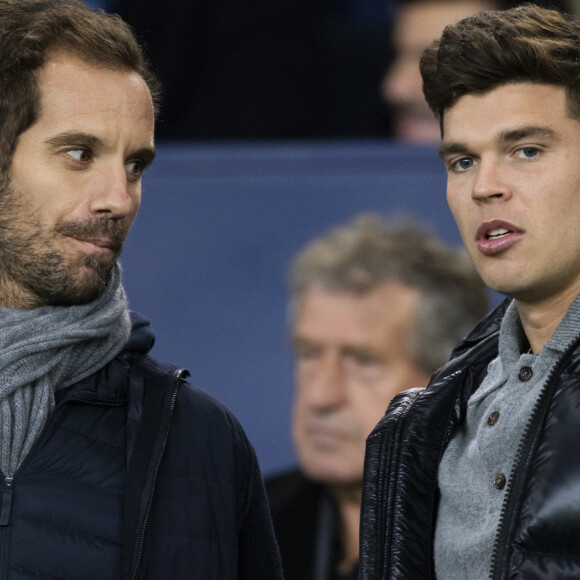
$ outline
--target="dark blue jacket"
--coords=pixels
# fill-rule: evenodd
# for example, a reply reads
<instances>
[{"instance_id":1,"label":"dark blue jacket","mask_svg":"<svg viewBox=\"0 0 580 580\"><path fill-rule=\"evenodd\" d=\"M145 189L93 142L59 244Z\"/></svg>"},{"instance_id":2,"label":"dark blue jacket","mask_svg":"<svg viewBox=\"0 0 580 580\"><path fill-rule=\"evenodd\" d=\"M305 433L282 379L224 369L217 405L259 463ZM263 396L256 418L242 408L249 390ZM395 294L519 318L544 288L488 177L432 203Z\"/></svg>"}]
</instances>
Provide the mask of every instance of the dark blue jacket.
<instances>
[{"instance_id":1,"label":"dark blue jacket","mask_svg":"<svg viewBox=\"0 0 580 580\"><path fill-rule=\"evenodd\" d=\"M341 538L342 529L338 507L328 487L307 477L298 469L294 469L276 474L266 479L265 485L269 501L276 535L280 549L285 580L328 580L340 578L342 580L355 580L359 578L358 565L347 574L338 574L339 563L344 559Z\"/></svg>"},{"instance_id":2,"label":"dark blue jacket","mask_svg":"<svg viewBox=\"0 0 580 580\"><path fill-rule=\"evenodd\" d=\"M0 579L50 578L87 580L128 579L274 580L281 577L278 550L275 542L256 456L239 423L221 404L183 380L189 373L153 361L147 354L154 340L146 322L134 316L132 338L120 355L94 375L57 394L57 406L34 447L12 479L4 477L0 517Z\"/></svg>"}]
</instances>

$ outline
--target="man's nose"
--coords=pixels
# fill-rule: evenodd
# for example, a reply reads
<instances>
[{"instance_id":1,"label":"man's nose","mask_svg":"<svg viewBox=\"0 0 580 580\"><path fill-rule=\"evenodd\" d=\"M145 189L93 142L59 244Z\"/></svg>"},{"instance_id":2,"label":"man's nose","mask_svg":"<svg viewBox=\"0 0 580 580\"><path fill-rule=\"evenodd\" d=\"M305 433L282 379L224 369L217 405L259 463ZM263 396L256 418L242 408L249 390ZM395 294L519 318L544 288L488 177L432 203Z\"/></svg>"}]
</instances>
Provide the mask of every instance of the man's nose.
<instances>
[{"instance_id":1,"label":"man's nose","mask_svg":"<svg viewBox=\"0 0 580 580\"><path fill-rule=\"evenodd\" d=\"M125 217L134 213L138 207L140 198L140 185L129 181L127 175L124 165L121 167L111 164L102 169L99 178L95 180L91 197L91 213L98 215L108 214L111 218L120 219Z\"/></svg>"},{"instance_id":2,"label":"man's nose","mask_svg":"<svg viewBox=\"0 0 580 580\"><path fill-rule=\"evenodd\" d=\"M346 396L347 384L346 372L339 356L334 354L327 354L321 358L310 378L306 387L309 404L313 407L320 408L329 408L341 405L344 401Z\"/></svg>"},{"instance_id":3,"label":"man's nose","mask_svg":"<svg viewBox=\"0 0 580 580\"><path fill-rule=\"evenodd\" d=\"M496 159L481 159L476 170L472 190L472 198L477 201L487 201L491 199L505 199L511 196L511 189L502 170L502 166L500 161Z\"/></svg>"}]
</instances>

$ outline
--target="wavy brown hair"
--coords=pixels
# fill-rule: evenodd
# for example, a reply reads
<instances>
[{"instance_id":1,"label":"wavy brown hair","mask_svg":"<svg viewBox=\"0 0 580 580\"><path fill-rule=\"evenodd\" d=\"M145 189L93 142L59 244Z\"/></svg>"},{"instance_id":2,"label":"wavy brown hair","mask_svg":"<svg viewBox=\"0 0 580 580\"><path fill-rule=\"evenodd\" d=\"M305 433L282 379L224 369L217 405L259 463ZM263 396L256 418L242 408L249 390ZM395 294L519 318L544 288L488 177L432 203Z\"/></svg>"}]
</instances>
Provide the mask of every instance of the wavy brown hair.
<instances>
[{"instance_id":1,"label":"wavy brown hair","mask_svg":"<svg viewBox=\"0 0 580 580\"><path fill-rule=\"evenodd\" d=\"M62 51L75 55L89 64L116 70L128 70L137 72L146 82L157 111L160 88L145 59L144 54L129 26L117 16L100 11L91 11L81 0L0 0L0 172L6 172L10 166L19 135L25 131L37 120L40 110L40 95L38 85L38 73L51 53Z\"/></svg>"},{"instance_id":2,"label":"wavy brown hair","mask_svg":"<svg viewBox=\"0 0 580 580\"><path fill-rule=\"evenodd\" d=\"M566 90L569 112L573 118L580 119L580 24L578 19L572 15L530 4L503 11L485 11L445 28L440 39L435 41L424 51L420 65L424 92L428 105L442 124L444 110L450 107L462 96L468 94L483 94L502 85L515 82L545 83L561 86Z\"/></svg>"}]
</instances>

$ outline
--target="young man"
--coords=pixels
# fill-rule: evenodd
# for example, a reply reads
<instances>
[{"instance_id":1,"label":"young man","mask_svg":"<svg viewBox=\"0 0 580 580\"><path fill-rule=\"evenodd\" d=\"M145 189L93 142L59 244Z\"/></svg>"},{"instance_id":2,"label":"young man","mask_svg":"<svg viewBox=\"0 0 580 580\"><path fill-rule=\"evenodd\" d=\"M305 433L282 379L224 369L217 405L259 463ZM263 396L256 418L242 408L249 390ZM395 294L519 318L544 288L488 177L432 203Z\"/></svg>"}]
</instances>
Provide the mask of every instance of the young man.
<instances>
[{"instance_id":1,"label":"young man","mask_svg":"<svg viewBox=\"0 0 580 580\"><path fill-rule=\"evenodd\" d=\"M294 260L291 279L292 340L295 354L296 388L293 415L293 438L301 469L271 477L267 483L275 529L280 546L286 580L358 580L359 522L365 439L384 412L391 398L409 385L425 387L431 373L448 359L453 346L488 309L486 289L466 256L414 225L395 225L376 216L366 215L311 242Z\"/></svg>"},{"instance_id":2,"label":"young man","mask_svg":"<svg viewBox=\"0 0 580 580\"><path fill-rule=\"evenodd\" d=\"M154 340L147 322L129 313L117 263L124 239L139 208L142 172L154 160L153 123L158 90L130 29L118 17L91 12L78 0L1 0L0 7L0 358L1 575L8 578L147 578L260 579L280 578L279 562L256 458L238 423L222 406L183 381L189 373L154 362L146 355Z\"/></svg>"},{"instance_id":3,"label":"young man","mask_svg":"<svg viewBox=\"0 0 580 580\"><path fill-rule=\"evenodd\" d=\"M456 349L453 359L435 375L426 391L411 391L396 398L367 442L362 521L362 578L518 579L545 578L571 579L580 577L580 323L580 227L580 23L569 15L528 5L507 11L485 12L447 28L422 56L421 67L427 101L441 123L442 139L440 153L448 172L447 198L468 252L486 284L510 297Z\"/></svg>"}]
</instances>

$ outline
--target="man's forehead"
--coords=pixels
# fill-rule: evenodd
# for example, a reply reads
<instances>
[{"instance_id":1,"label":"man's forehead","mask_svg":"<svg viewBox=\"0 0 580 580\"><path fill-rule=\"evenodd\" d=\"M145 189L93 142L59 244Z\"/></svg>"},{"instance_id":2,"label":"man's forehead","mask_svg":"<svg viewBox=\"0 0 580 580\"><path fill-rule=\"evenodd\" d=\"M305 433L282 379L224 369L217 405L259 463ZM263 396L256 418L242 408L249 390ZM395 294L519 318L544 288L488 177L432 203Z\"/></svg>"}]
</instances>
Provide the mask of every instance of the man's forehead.
<instances>
[{"instance_id":1,"label":"man's forehead","mask_svg":"<svg viewBox=\"0 0 580 580\"><path fill-rule=\"evenodd\" d=\"M377 330L399 324L411 319L418 306L420 295L419 289L407 285L401 282L388 280L377 284L366 292L358 293L351 291L334 291L314 286L310 288L302 297L298 306L296 327L304 328L310 327L320 332L323 323L326 329L338 329L346 332L349 325L359 326L368 330L373 329Z\"/></svg>"},{"instance_id":2,"label":"man's forehead","mask_svg":"<svg viewBox=\"0 0 580 580\"><path fill-rule=\"evenodd\" d=\"M461 96L449 107L444 110L442 122L442 149L450 142L468 142L476 139L484 133L492 133L498 141L505 141L516 136L517 131L529 132L534 127L537 133L543 131L547 135L558 122L570 119L565 88L548 84L520 82L498 86L484 93L471 93ZM477 127L478 131L472 131Z\"/></svg>"},{"instance_id":3,"label":"man's forehead","mask_svg":"<svg viewBox=\"0 0 580 580\"><path fill-rule=\"evenodd\" d=\"M154 116L153 105L149 89L143 79L137 72L129 70L119 70L96 66L81 59L74 54L59 52L53 53L39 72L40 110L36 124L50 124L55 134L71 132L100 134L108 129L112 136L116 130L123 129L136 135L139 141L152 141L153 135ZM118 124L120 118L123 124Z\"/></svg>"},{"instance_id":4,"label":"man's forehead","mask_svg":"<svg viewBox=\"0 0 580 580\"><path fill-rule=\"evenodd\" d=\"M78 78L82 78L86 83L95 78L95 83L104 78L132 78L134 83L146 85L145 81L136 71L126 68L109 66L85 59L73 52L59 50L50 52L45 61L38 71L38 80L41 87L57 83L66 86L82 88L79 84Z\"/></svg>"}]
</instances>

